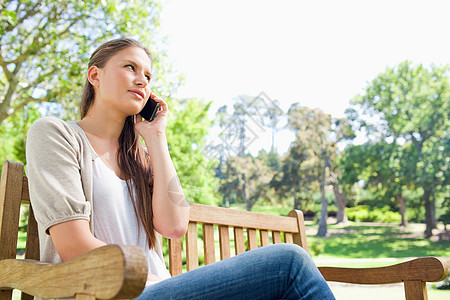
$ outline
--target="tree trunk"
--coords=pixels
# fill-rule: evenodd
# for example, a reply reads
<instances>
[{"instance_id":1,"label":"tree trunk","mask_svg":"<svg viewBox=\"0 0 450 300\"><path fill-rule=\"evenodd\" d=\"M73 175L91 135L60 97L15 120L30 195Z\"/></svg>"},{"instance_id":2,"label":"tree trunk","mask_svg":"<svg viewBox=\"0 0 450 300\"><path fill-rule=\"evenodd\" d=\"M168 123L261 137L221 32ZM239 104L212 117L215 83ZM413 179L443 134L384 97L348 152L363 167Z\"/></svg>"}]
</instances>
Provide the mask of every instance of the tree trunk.
<instances>
[{"instance_id":1,"label":"tree trunk","mask_svg":"<svg viewBox=\"0 0 450 300\"><path fill-rule=\"evenodd\" d=\"M300 210L302 209L301 206L301 200L300 198L296 196L297 189L295 185L292 191L292 196L294 200L294 209Z\"/></svg>"},{"instance_id":2,"label":"tree trunk","mask_svg":"<svg viewBox=\"0 0 450 300\"><path fill-rule=\"evenodd\" d=\"M407 220L405 215L406 209L405 202L403 197L401 193L400 193L396 195L396 199L399 205L401 217L401 222L400 226L407 226Z\"/></svg>"},{"instance_id":3,"label":"tree trunk","mask_svg":"<svg viewBox=\"0 0 450 300\"><path fill-rule=\"evenodd\" d=\"M246 187L246 180L245 176L242 176L243 183L242 188L242 195L244 202L246 206L246 210L249 211L251 210L251 206L248 197L248 195Z\"/></svg>"},{"instance_id":4,"label":"tree trunk","mask_svg":"<svg viewBox=\"0 0 450 300\"><path fill-rule=\"evenodd\" d=\"M321 195L321 205L322 203L321 214L319 223L319 227L317 235L322 237L326 236L327 232L327 219L328 215L327 208L328 204L327 200L325 196L325 184L326 184L325 180L325 176L326 168L324 168L322 176L321 185L320 183Z\"/></svg>"},{"instance_id":5,"label":"tree trunk","mask_svg":"<svg viewBox=\"0 0 450 300\"><path fill-rule=\"evenodd\" d=\"M437 227L436 209L436 203L434 193L431 196L430 206L431 208L431 215L432 229L436 229Z\"/></svg>"},{"instance_id":6,"label":"tree trunk","mask_svg":"<svg viewBox=\"0 0 450 300\"><path fill-rule=\"evenodd\" d=\"M344 194L340 191L338 185L334 183L335 184L332 184L336 200L336 204L338 209L337 214L337 220L336 224L343 223L347 223L348 221L345 210L346 204L346 198Z\"/></svg>"},{"instance_id":7,"label":"tree trunk","mask_svg":"<svg viewBox=\"0 0 450 300\"><path fill-rule=\"evenodd\" d=\"M432 205L430 200L431 190L427 189L424 189L424 193L423 197L425 205L426 226L425 235L428 238L432 236L433 222Z\"/></svg>"}]
</instances>

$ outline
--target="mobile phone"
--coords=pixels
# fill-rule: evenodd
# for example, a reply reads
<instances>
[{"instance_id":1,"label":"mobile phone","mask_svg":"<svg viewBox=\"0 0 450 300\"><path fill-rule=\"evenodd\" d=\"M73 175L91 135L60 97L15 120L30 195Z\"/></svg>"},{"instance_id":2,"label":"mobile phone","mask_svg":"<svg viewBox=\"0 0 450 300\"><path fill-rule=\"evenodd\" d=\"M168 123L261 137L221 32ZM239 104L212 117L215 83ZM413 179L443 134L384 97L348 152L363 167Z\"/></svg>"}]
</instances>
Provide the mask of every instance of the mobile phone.
<instances>
[{"instance_id":1,"label":"mobile phone","mask_svg":"<svg viewBox=\"0 0 450 300\"><path fill-rule=\"evenodd\" d=\"M161 104L157 102L150 96L147 102L144 107L140 113L141 116L148 121L152 121L154 118L157 112L160 105Z\"/></svg>"}]
</instances>

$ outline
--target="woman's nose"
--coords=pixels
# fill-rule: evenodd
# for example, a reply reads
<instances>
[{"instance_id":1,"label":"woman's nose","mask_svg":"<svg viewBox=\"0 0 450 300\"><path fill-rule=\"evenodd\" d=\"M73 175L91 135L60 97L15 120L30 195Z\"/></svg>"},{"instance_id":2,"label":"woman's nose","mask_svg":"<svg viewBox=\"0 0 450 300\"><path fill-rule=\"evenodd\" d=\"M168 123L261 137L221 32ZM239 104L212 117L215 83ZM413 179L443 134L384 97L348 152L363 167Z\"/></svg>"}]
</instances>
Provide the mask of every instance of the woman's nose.
<instances>
[{"instance_id":1,"label":"woman's nose","mask_svg":"<svg viewBox=\"0 0 450 300\"><path fill-rule=\"evenodd\" d=\"M143 74L139 74L141 75L137 75L135 79L135 84L141 87L145 87L148 83L146 76Z\"/></svg>"}]
</instances>

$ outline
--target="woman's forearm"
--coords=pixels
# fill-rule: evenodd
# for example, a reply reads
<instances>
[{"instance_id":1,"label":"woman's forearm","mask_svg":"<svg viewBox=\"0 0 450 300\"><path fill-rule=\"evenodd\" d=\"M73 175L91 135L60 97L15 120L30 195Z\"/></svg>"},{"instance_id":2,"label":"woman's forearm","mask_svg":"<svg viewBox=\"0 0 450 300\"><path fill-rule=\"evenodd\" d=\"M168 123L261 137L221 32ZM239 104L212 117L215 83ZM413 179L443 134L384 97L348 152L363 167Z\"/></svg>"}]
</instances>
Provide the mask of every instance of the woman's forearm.
<instances>
[{"instance_id":1,"label":"woman's forearm","mask_svg":"<svg viewBox=\"0 0 450 300\"><path fill-rule=\"evenodd\" d=\"M153 174L154 177L152 207L153 205L154 225L155 229L161 234L169 238L179 238L184 235L187 229L187 225L189 220L189 206L184 195L183 190L168 150L166 138L164 134L155 134L145 140L149 153L152 164Z\"/></svg>"}]
</instances>

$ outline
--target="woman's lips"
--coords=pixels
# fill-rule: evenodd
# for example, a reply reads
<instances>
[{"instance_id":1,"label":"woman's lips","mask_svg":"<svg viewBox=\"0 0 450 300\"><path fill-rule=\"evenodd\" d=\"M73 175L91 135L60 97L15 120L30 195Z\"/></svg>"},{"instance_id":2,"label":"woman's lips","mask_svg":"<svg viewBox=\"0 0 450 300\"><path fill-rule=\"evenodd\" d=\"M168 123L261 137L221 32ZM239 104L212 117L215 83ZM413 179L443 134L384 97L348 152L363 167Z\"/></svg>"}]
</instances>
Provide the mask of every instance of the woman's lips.
<instances>
[{"instance_id":1,"label":"woman's lips","mask_svg":"<svg viewBox=\"0 0 450 300\"><path fill-rule=\"evenodd\" d=\"M144 98L144 93L140 91L136 90L129 90L130 93L143 100Z\"/></svg>"}]
</instances>

